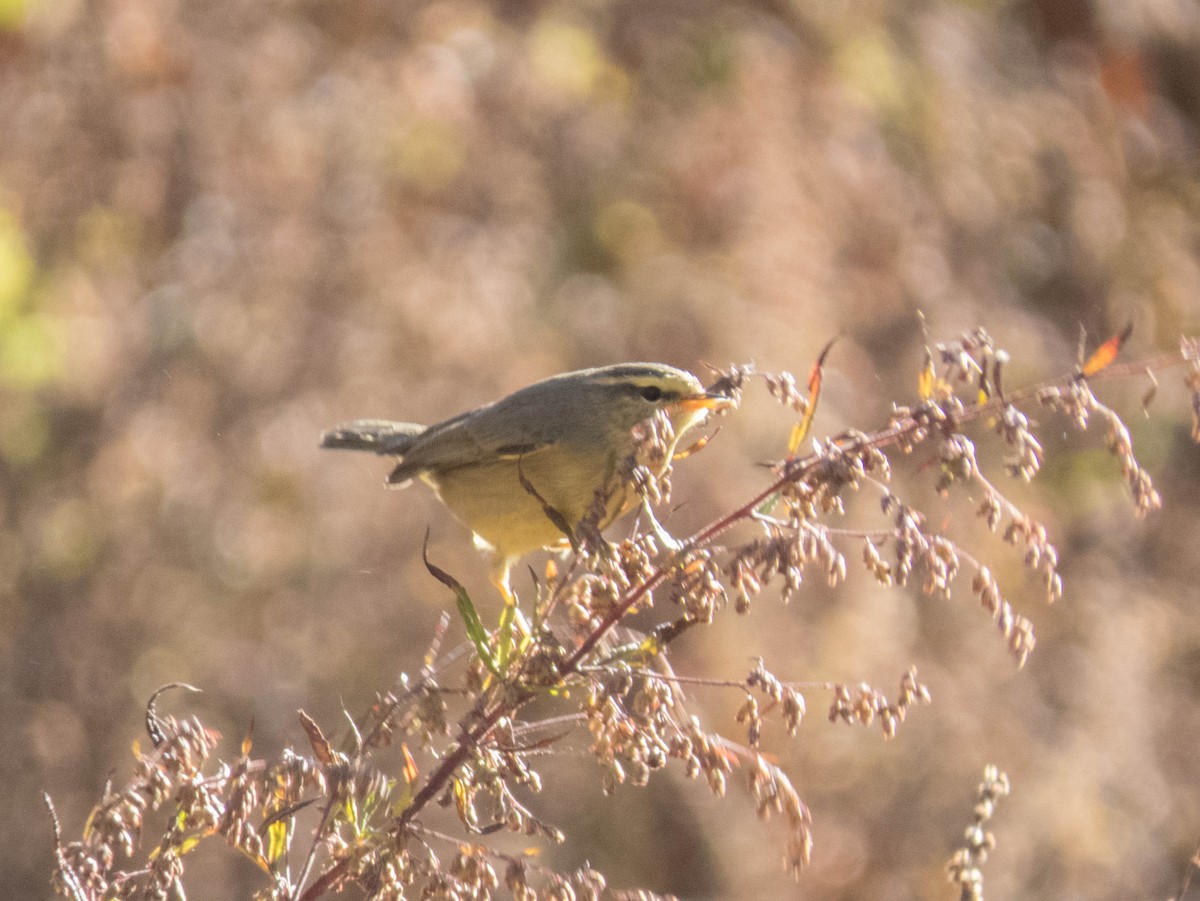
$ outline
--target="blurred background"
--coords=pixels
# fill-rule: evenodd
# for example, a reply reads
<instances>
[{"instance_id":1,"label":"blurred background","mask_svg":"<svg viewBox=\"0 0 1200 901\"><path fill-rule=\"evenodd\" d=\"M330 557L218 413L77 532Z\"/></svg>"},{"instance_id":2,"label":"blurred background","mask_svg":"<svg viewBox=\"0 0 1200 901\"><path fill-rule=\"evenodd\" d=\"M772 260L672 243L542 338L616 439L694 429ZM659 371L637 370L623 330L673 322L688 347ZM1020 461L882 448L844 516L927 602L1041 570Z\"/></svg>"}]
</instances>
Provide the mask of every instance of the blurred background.
<instances>
[{"instance_id":1,"label":"blurred background","mask_svg":"<svg viewBox=\"0 0 1200 901\"><path fill-rule=\"evenodd\" d=\"M1200 328L1200 6L1192 0L821 0L513 2L350 0L0 0L0 793L0 897L47 898L53 839L38 792L53 795L68 838L77 837L107 778L127 779L147 697L159 684L185 679L206 694L163 698L164 710L197 714L224 732L231 755L253 717L256 753L305 744L293 711L301 707L331 729L419 661L448 593L422 571L417 550L428 525L432 556L487 601L486 570L459 525L422 490L384 492L385 460L317 451L320 429L364 415L432 422L558 371L615 361L653 359L690 368L744 361L804 376L821 346L836 335L815 434L879 426L893 401L912 402L924 343L918 309L936 340L982 324L1013 354L1008 387L1070 369L1083 327L1093 345L1133 321L1127 359L1166 351ZM603 800L596 766L584 757L552 761L538 809L574 837L543 859L568 869L589 860L618 884L695 898L950 899L942 867L961 839L985 762L1007 770L1015 787L992 823L1000 844L985 873L995 898L1166 898L1177 892L1200 834L1200 617L1200 463L1177 370L1165 375L1148 419L1139 410L1145 382L1100 390L1124 415L1165 500L1165 511L1138 522L1101 434L1080 437L1046 414L1047 469L1032 486L1008 486L1060 545L1067 597L1050 608L1017 554L977 528L969 499L935 500L919 454L896 488L997 572L1016 608L1036 623L1040 644L1020 672L964 584L953 602L873 586L849 544L850 581L834 593L812 584L787 608L771 593L678 642L678 670L740 679L758 654L780 678L871 682L890 694L915 662L936 703L914 712L895 740L823 721L827 695L809 693L811 718L791 741L772 723L764 739L814 812L815 862L796 886L780 867L782 828L757 822L735 779L724 802L672 772ZM730 509L764 483L758 462L781 455L792 419L762 391L753 389L710 447L678 469L669 528L681 534ZM249 862L220 849L197 852L191 899L245 898L264 883ZM736 695L690 691L691 701L733 737ZM1004 480L995 444L979 439L991 476Z\"/></svg>"}]
</instances>

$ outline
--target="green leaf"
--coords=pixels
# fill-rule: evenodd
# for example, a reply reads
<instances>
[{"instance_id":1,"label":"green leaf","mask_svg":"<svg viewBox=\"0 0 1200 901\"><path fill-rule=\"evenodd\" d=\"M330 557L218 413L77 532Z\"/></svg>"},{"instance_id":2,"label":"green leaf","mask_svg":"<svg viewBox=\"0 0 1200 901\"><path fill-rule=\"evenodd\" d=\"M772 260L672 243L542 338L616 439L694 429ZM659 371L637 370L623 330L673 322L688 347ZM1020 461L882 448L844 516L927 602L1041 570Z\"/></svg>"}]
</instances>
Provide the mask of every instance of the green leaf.
<instances>
[{"instance_id":1,"label":"green leaf","mask_svg":"<svg viewBox=\"0 0 1200 901\"><path fill-rule=\"evenodd\" d=\"M773 494L762 502L754 511L757 515L764 516L769 515L776 505L780 498L778 494Z\"/></svg>"},{"instance_id":2,"label":"green leaf","mask_svg":"<svg viewBox=\"0 0 1200 901\"><path fill-rule=\"evenodd\" d=\"M501 612L498 628L498 643L497 666L502 671L507 670L513 647L513 629L514 621L518 607L513 604L505 604Z\"/></svg>"},{"instance_id":3,"label":"green leaf","mask_svg":"<svg viewBox=\"0 0 1200 901\"><path fill-rule=\"evenodd\" d=\"M465 588L452 576L429 561L427 551L429 533L427 529L422 551L423 561L428 571L439 581L455 592L458 611L464 623L468 637L476 647L480 659L493 675L500 677L501 672L489 643L489 636Z\"/></svg>"}]
</instances>

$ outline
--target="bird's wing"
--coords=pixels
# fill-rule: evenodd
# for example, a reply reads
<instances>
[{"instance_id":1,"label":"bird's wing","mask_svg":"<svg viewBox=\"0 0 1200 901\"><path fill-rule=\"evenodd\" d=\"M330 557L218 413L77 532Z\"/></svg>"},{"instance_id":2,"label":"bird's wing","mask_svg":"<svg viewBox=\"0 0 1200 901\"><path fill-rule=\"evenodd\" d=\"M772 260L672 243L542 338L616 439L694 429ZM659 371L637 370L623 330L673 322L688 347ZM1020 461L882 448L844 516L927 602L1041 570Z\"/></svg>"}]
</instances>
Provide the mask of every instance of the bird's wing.
<instances>
[{"instance_id":1,"label":"bird's wing","mask_svg":"<svg viewBox=\"0 0 1200 901\"><path fill-rule=\"evenodd\" d=\"M514 417L494 405L464 414L431 427L414 441L401 462L389 477L389 483L402 482L422 473L438 473L490 460L522 458L552 446L554 442L543 435L527 417Z\"/></svg>"}]
</instances>

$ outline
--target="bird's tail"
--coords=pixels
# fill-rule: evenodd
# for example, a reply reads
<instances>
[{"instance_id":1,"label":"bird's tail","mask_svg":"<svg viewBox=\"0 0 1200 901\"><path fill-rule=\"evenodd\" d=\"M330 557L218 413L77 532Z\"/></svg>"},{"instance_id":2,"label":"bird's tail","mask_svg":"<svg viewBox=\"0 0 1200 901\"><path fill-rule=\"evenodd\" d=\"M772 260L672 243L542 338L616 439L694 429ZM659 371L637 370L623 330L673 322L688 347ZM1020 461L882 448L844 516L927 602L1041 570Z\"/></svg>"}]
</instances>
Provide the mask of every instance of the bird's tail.
<instances>
[{"instance_id":1,"label":"bird's tail","mask_svg":"<svg viewBox=\"0 0 1200 901\"><path fill-rule=\"evenodd\" d=\"M320 444L322 448L361 450L383 455L403 455L411 445L415 438L425 431L426 427L418 424L394 422L382 420L356 420L336 427L322 434Z\"/></svg>"}]
</instances>

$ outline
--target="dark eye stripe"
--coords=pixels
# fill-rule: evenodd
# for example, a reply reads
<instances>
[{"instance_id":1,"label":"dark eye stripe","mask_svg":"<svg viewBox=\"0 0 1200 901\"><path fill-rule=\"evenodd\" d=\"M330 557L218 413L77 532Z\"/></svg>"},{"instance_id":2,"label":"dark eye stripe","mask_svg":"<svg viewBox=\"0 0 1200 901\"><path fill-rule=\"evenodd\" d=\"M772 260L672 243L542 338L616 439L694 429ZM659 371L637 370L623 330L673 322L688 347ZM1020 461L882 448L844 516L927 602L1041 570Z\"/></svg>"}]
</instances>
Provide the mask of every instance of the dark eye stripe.
<instances>
[{"instance_id":1,"label":"dark eye stripe","mask_svg":"<svg viewBox=\"0 0 1200 901\"><path fill-rule=\"evenodd\" d=\"M656 385L629 385L628 390L648 402L653 403L671 402L678 399L681 395L680 392L672 390L664 390Z\"/></svg>"}]
</instances>

